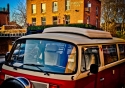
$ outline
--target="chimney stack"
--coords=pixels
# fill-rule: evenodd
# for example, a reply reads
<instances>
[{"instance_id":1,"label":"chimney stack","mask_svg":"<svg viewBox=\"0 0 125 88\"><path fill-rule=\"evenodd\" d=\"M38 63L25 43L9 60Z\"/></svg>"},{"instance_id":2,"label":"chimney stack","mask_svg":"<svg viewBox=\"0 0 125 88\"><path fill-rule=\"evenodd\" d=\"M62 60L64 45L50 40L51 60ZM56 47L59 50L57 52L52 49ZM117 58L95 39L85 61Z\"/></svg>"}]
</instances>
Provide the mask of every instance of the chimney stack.
<instances>
[{"instance_id":1,"label":"chimney stack","mask_svg":"<svg viewBox=\"0 0 125 88\"><path fill-rule=\"evenodd\" d=\"M9 7L9 4L7 4L7 9L8 13L10 9Z\"/></svg>"}]
</instances>

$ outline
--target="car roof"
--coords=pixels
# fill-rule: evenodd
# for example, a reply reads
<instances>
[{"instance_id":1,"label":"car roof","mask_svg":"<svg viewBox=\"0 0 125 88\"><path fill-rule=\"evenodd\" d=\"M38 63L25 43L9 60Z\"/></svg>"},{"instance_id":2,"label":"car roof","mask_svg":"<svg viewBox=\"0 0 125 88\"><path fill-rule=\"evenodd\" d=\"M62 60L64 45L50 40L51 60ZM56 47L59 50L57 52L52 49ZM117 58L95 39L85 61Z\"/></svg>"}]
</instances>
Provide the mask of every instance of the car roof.
<instances>
[{"instance_id":1,"label":"car roof","mask_svg":"<svg viewBox=\"0 0 125 88\"><path fill-rule=\"evenodd\" d=\"M118 38L112 37L110 33L108 32L97 30L87 29L72 27L50 27L52 28L48 28L44 29L43 33L36 34L32 34L30 35L24 36L18 39L29 38L37 38L52 39L61 40L71 42L75 44L95 44L110 43L115 43L119 42L120 43L125 42L125 40Z\"/></svg>"}]
</instances>

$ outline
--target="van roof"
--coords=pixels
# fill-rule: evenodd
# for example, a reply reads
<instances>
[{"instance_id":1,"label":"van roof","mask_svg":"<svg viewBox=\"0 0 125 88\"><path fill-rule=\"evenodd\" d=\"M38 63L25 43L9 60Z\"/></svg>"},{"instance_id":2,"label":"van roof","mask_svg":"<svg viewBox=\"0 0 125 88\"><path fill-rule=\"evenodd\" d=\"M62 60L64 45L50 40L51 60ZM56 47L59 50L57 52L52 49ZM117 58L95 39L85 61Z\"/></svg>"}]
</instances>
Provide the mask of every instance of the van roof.
<instances>
[{"instance_id":1,"label":"van roof","mask_svg":"<svg viewBox=\"0 0 125 88\"><path fill-rule=\"evenodd\" d=\"M47 28L42 32L45 33L70 33L77 34L89 37L90 38L106 38L104 39L108 38L112 38L111 34L110 33L110 32L103 31L99 30L95 30L82 28L72 27L50 27L52 28Z\"/></svg>"},{"instance_id":2,"label":"van roof","mask_svg":"<svg viewBox=\"0 0 125 88\"><path fill-rule=\"evenodd\" d=\"M66 41L71 42L77 44L95 44L93 43L98 44L111 43L115 43L120 42L118 43L122 42L121 43L125 42L125 40L119 38L115 38L110 35L107 34L111 34L108 32L102 31L101 32L97 30L86 29L86 31L83 29L81 28L67 27L51 27L53 28L49 28L45 29L43 33L35 34L33 34L21 37L20 39L25 38L42 38L53 39ZM101 35L104 35L106 36L106 33L109 37L107 37L106 38ZM96 37L97 35L102 36L102 38L98 37ZM85 31L85 33L81 33L83 32L83 30ZM89 32L87 30L88 30L92 33L87 33ZM75 33L76 29L78 29L77 32L76 31ZM63 30L61 31L56 31L58 30ZM102 33L104 32L104 34Z\"/></svg>"}]
</instances>

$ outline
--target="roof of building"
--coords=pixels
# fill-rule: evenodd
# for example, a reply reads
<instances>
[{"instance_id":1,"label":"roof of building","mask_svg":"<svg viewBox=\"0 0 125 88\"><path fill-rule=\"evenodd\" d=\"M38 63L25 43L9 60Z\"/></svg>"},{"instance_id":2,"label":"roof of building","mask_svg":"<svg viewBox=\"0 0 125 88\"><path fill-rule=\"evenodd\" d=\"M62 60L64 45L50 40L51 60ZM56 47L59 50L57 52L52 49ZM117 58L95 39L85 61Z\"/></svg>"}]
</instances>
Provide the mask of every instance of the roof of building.
<instances>
[{"instance_id":1,"label":"roof of building","mask_svg":"<svg viewBox=\"0 0 125 88\"><path fill-rule=\"evenodd\" d=\"M117 38L112 37L109 32L95 30L85 29L80 28L68 27L51 27L53 28L49 28L45 29L43 33L37 34L33 34L21 37L21 39L24 38L43 38L61 40L71 42L77 44L92 44L96 43L94 44L110 43L121 42L125 42L125 40ZM102 36L103 34L105 37L105 38ZM61 31L56 31L59 30ZM103 38L100 38L101 37Z\"/></svg>"}]
</instances>

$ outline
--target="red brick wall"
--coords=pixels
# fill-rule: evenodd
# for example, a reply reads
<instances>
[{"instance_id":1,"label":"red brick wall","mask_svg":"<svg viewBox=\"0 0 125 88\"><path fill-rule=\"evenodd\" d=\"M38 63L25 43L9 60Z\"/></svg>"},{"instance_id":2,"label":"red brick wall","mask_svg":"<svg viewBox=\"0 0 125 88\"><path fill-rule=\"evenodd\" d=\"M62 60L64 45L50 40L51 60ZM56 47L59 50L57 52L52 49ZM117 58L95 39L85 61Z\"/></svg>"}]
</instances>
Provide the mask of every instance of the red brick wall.
<instances>
[{"instance_id":1,"label":"red brick wall","mask_svg":"<svg viewBox=\"0 0 125 88\"><path fill-rule=\"evenodd\" d=\"M32 24L32 18L36 18L36 25L41 25L41 17L44 17L45 15L46 19L46 25L52 25L53 23L53 16L57 16L59 21L60 18L60 23L58 24L63 24L65 15L70 15L70 23L83 23L82 19L83 20L84 18L83 17L84 11L83 6L84 8L84 3L83 1L85 0L69 0L71 1L70 4L71 2L70 6L70 10L66 11L65 10L65 0L27 0L27 18L28 16L27 21L27 23ZM56 1L58 2L58 10L57 12L53 12L52 9L52 2L53 2ZM46 13L41 13L41 3L46 3ZM32 9L31 6L32 4L36 4L36 14L32 14L32 11L31 13ZM76 11L74 10L78 10L78 12Z\"/></svg>"},{"instance_id":2,"label":"red brick wall","mask_svg":"<svg viewBox=\"0 0 125 88\"><path fill-rule=\"evenodd\" d=\"M0 26L7 24L8 24L9 20L9 14L8 13L4 13L0 12Z\"/></svg>"},{"instance_id":3,"label":"red brick wall","mask_svg":"<svg viewBox=\"0 0 125 88\"><path fill-rule=\"evenodd\" d=\"M100 26L100 18L101 2L99 0L71 0L71 4L70 8L71 7L69 11L65 11L65 0L27 0L27 23L32 24L32 18L36 18L36 25L41 25L41 17L44 17L45 15L46 19L46 23L47 25L51 24L49 25L53 24L52 17L52 16L56 16L60 18L60 24L63 24L63 19L65 14L68 15L70 15L70 23L87 23L87 16L90 16L90 23L91 25L95 25L96 27L96 19L98 19L98 29ZM54 1L58 1L58 11L53 13L52 10L52 2ZM41 3L46 3L47 8L46 9L46 13L42 14L44 13L41 13ZM86 12L84 11L85 9L83 8L87 7L87 2L90 1L91 5L91 9L90 12ZM32 4L36 4L36 14L32 14L31 11L31 6ZM100 15L96 16L96 9L97 5L99 9L98 12L99 10L99 14ZM78 12L74 11L76 10L80 10Z\"/></svg>"},{"instance_id":4,"label":"red brick wall","mask_svg":"<svg viewBox=\"0 0 125 88\"><path fill-rule=\"evenodd\" d=\"M96 19L98 19L98 24L97 28L100 28L100 22L101 8L101 2L98 0L89 0L85 0L85 5L84 5L86 9L87 5L87 2L89 1L91 4L90 11L89 12L85 12L84 19L84 23L87 23L87 17L90 16L90 20L89 24L97 26L96 25ZM98 7L98 15L96 15L96 7Z\"/></svg>"},{"instance_id":5,"label":"red brick wall","mask_svg":"<svg viewBox=\"0 0 125 88\"><path fill-rule=\"evenodd\" d=\"M8 46L12 46L12 38L2 38L4 37L0 38L0 54L6 54L9 50L10 52L11 47Z\"/></svg>"}]
</instances>

